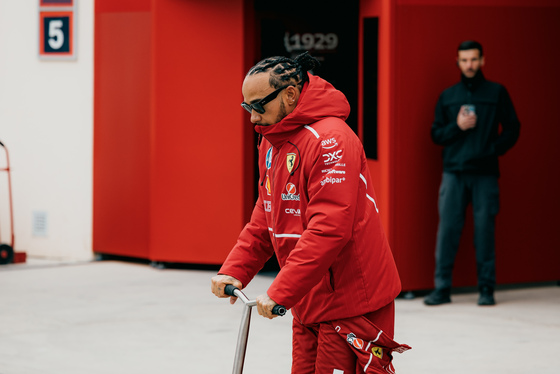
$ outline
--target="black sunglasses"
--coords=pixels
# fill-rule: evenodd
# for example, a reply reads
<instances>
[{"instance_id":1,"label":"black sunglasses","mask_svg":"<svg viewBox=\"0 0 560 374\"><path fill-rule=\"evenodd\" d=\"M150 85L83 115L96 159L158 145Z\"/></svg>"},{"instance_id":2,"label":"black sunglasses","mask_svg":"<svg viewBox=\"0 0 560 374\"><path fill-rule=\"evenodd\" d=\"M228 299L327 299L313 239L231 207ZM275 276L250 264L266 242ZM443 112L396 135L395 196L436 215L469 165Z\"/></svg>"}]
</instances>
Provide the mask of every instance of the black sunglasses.
<instances>
[{"instance_id":1,"label":"black sunglasses","mask_svg":"<svg viewBox=\"0 0 560 374\"><path fill-rule=\"evenodd\" d=\"M264 114L265 112L264 105L273 100L278 96L279 92L288 87L294 85L288 85L281 87L276 90L259 101L252 104L248 104L244 102L241 103L241 105L244 109L250 113L254 110L258 113L260 114Z\"/></svg>"}]
</instances>

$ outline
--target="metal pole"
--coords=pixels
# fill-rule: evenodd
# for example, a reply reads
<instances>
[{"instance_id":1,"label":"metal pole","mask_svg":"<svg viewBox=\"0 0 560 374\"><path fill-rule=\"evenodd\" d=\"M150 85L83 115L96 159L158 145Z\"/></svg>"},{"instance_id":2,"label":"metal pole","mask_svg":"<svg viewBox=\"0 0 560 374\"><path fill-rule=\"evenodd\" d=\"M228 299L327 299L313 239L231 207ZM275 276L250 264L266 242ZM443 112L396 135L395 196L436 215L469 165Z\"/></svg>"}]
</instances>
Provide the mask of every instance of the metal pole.
<instances>
[{"instance_id":1,"label":"metal pole","mask_svg":"<svg viewBox=\"0 0 560 374\"><path fill-rule=\"evenodd\" d=\"M6 168L4 168L0 169L0 171L7 171L8 183L9 204L10 210L10 219L11 239L11 246L13 250L15 248L14 237L14 227L13 214L12 191L11 184L10 165L9 154L6 146L1 142L0 141L0 146L1 146L5 149L6 157Z\"/></svg>"},{"instance_id":2,"label":"metal pole","mask_svg":"<svg viewBox=\"0 0 560 374\"><path fill-rule=\"evenodd\" d=\"M7 148L4 145L4 147L6 151L7 165L8 181L9 199L10 205L10 218L11 240L11 246L14 251L15 251L15 245L14 226L13 207L13 203L11 179L11 174L9 160L9 156Z\"/></svg>"},{"instance_id":3,"label":"metal pole","mask_svg":"<svg viewBox=\"0 0 560 374\"><path fill-rule=\"evenodd\" d=\"M243 312L238 337L234 363L233 374L241 374L243 369L248 337L250 323L251 311L252 307L257 304L256 300L249 300L245 294L242 291L230 284L227 284L224 289L224 293L230 296L234 296L241 300L244 304ZM275 305L271 313L281 316L285 315L286 311L285 307L281 305Z\"/></svg>"},{"instance_id":4,"label":"metal pole","mask_svg":"<svg viewBox=\"0 0 560 374\"><path fill-rule=\"evenodd\" d=\"M234 293L244 304L243 312L238 336L237 344L234 361L234 365L232 374L241 374L243 370L245 356L246 350L247 345L250 322L252 307L256 305L256 300L250 301L240 290L236 289Z\"/></svg>"}]
</instances>

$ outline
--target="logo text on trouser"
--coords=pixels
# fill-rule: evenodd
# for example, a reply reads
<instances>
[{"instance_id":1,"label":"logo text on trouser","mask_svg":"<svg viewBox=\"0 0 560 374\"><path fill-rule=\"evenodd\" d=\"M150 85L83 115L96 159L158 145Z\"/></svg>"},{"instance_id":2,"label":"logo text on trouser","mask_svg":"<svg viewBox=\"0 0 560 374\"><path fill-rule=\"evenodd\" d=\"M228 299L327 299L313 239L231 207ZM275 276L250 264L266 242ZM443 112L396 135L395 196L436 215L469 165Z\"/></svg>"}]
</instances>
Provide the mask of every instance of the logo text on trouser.
<instances>
[{"instance_id":1,"label":"logo text on trouser","mask_svg":"<svg viewBox=\"0 0 560 374\"><path fill-rule=\"evenodd\" d=\"M333 370L333 374L344 374L344 371L343 370L335 369Z\"/></svg>"}]
</instances>

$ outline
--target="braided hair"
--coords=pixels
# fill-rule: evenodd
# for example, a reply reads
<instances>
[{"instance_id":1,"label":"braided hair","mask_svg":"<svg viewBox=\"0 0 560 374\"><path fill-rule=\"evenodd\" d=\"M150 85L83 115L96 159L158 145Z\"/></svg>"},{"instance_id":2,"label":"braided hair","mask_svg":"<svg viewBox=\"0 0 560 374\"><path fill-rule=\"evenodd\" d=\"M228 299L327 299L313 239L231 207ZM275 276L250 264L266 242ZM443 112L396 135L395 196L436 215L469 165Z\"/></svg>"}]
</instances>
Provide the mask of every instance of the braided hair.
<instances>
[{"instance_id":1,"label":"braided hair","mask_svg":"<svg viewBox=\"0 0 560 374\"><path fill-rule=\"evenodd\" d=\"M310 56L308 52L304 52L293 59L281 56L275 56L264 59L251 68L247 74L247 76L253 75L270 71L270 77L269 82L270 86L277 89L288 84L294 84L300 86L300 90L308 79L306 72L320 66L319 62L315 57Z\"/></svg>"}]
</instances>

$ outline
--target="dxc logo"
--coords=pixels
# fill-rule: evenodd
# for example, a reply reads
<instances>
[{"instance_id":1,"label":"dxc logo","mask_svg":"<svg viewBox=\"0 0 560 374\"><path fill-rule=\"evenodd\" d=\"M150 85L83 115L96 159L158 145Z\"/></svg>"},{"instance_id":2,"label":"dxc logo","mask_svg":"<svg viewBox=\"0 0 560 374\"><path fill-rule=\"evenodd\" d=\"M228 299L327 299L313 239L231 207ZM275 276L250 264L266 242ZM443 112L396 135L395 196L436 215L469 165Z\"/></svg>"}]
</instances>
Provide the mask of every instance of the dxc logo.
<instances>
[{"instance_id":1,"label":"dxc logo","mask_svg":"<svg viewBox=\"0 0 560 374\"><path fill-rule=\"evenodd\" d=\"M339 150L331 153L327 153L322 155L325 159L324 161L325 163L329 163L339 161L342 157L342 150Z\"/></svg>"}]
</instances>

